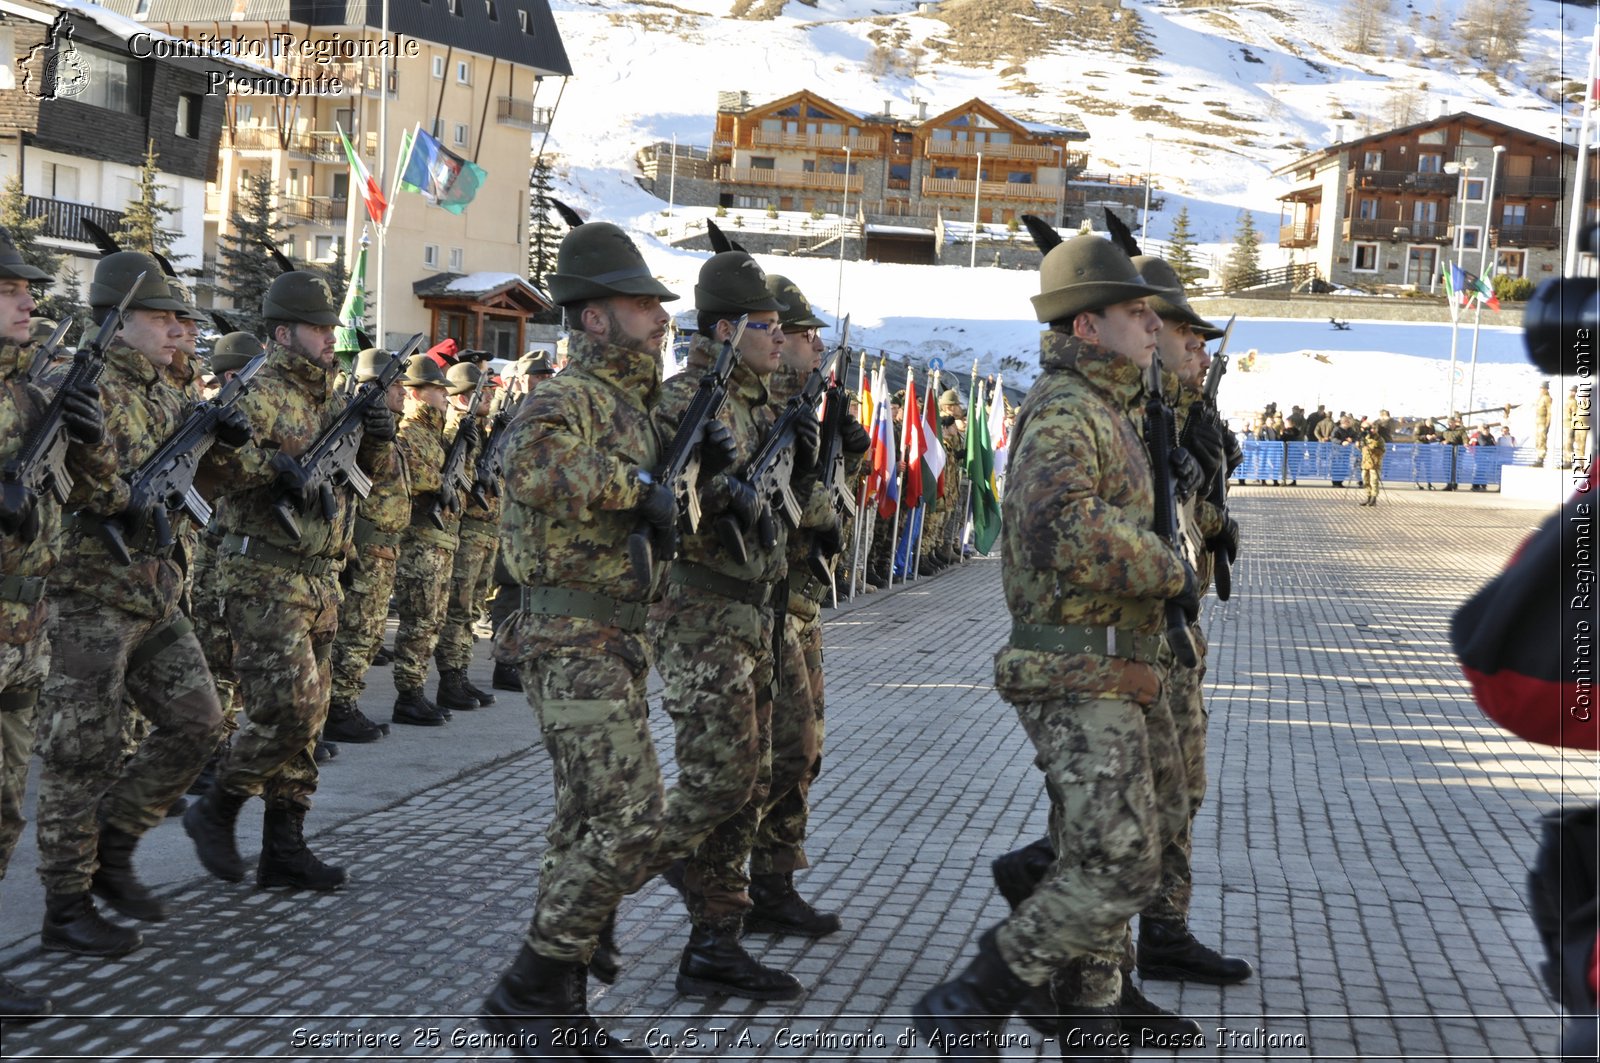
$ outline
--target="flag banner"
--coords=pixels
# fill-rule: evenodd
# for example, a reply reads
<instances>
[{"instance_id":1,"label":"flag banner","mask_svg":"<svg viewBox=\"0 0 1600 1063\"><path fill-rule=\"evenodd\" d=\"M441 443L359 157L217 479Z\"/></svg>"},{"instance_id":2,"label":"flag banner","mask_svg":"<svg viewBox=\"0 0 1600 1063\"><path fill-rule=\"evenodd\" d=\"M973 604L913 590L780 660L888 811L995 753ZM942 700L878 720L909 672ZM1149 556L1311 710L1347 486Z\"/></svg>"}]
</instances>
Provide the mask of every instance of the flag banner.
<instances>
[{"instance_id":1,"label":"flag banner","mask_svg":"<svg viewBox=\"0 0 1600 1063\"><path fill-rule=\"evenodd\" d=\"M463 213L488 175L483 168L444 148L441 143L419 127L402 137L402 165L400 179L400 188L422 194L429 202L456 214Z\"/></svg>"},{"instance_id":2,"label":"flag banner","mask_svg":"<svg viewBox=\"0 0 1600 1063\"><path fill-rule=\"evenodd\" d=\"M358 335L364 324L367 310L366 303L366 267L369 238L364 227L359 251L353 263L343 302L338 314L341 324L334 329L336 351L360 351L363 347Z\"/></svg>"},{"instance_id":3,"label":"flag banner","mask_svg":"<svg viewBox=\"0 0 1600 1063\"><path fill-rule=\"evenodd\" d=\"M942 443L936 405L938 392L939 371L935 370L930 380L922 413L923 447L923 479L924 499L930 510L936 508L937 500L945 497L944 470L948 459Z\"/></svg>"},{"instance_id":4,"label":"flag banner","mask_svg":"<svg viewBox=\"0 0 1600 1063\"><path fill-rule=\"evenodd\" d=\"M1465 298L1487 305L1492 309L1497 311L1501 309L1498 298L1492 287L1484 277L1477 275L1469 274L1464 288Z\"/></svg>"},{"instance_id":5,"label":"flag banner","mask_svg":"<svg viewBox=\"0 0 1600 1063\"><path fill-rule=\"evenodd\" d=\"M988 553L999 531L1001 513L995 490L992 449L988 435L987 407L982 387L974 374L969 405L969 429L967 438L966 469L971 484L972 516L974 544L979 553Z\"/></svg>"},{"instance_id":6,"label":"flag banner","mask_svg":"<svg viewBox=\"0 0 1600 1063\"><path fill-rule=\"evenodd\" d=\"M922 473L922 444L921 419L918 415L919 408L913 369L908 368L906 385L900 460L905 466L904 485L901 496L901 504L907 509L914 509L921 503L923 490Z\"/></svg>"},{"instance_id":7,"label":"flag banner","mask_svg":"<svg viewBox=\"0 0 1600 1063\"><path fill-rule=\"evenodd\" d=\"M886 362L881 362L874 378L874 422L872 434L870 497L877 500L880 517L884 519L893 519L898 503L899 489L896 465L897 464L891 407L886 376Z\"/></svg>"},{"instance_id":8,"label":"flag banner","mask_svg":"<svg viewBox=\"0 0 1600 1063\"><path fill-rule=\"evenodd\" d=\"M382 224L387 208L386 200L376 181L358 156L343 129L335 124L352 173L351 183L359 189L371 221Z\"/></svg>"},{"instance_id":9,"label":"flag banner","mask_svg":"<svg viewBox=\"0 0 1600 1063\"><path fill-rule=\"evenodd\" d=\"M994 454L993 471L998 483L998 478L1004 475L1008 450L1008 441L1005 423L1006 406L1002 385L1002 376L997 374L990 408L989 419L987 427L990 444Z\"/></svg>"},{"instance_id":10,"label":"flag banner","mask_svg":"<svg viewBox=\"0 0 1600 1063\"><path fill-rule=\"evenodd\" d=\"M1447 303L1450 309L1453 322L1458 316L1458 309L1462 304L1465 281L1465 275L1457 264L1449 262L1441 262L1441 273L1447 299Z\"/></svg>"}]
</instances>

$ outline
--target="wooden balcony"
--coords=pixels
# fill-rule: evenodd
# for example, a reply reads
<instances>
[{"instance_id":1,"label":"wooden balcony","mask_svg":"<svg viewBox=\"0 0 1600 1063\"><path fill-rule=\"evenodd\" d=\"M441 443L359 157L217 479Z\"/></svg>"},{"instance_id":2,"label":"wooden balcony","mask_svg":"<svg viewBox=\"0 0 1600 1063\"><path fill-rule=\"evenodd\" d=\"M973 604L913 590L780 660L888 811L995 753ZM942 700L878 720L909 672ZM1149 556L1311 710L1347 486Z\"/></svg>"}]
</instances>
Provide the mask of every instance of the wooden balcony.
<instances>
[{"instance_id":1,"label":"wooden balcony","mask_svg":"<svg viewBox=\"0 0 1600 1063\"><path fill-rule=\"evenodd\" d=\"M941 140L930 139L925 142L925 152L927 156L972 158L981 153L986 159L1031 161L1052 164L1059 158L1064 158L1062 165L1081 169L1087 162L1087 156L1080 152L1068 152L1050 145L1013 143L1005 144L986 143L980 144L969 141Z\"/></svg>"},{"instance_id":2,"label":"wooden balcony","mask_svg":"<svg viewBox=\"0 0 1600 1063\"><path fill-rule=\"evenodd\" d=\"M773 132L754 127L751 131L750 141L751 145L780 148L842 151L847 148L852 152L875 153L879 150L880 138L875 136L840 134Z\"/></svg>"},{"instance_id":3,"label":"wooden balcony","mask_svg":"<svg viewBox=\"0 0 1600 1063\"><path fill-rule=\"evenodd\" d=\"M1503 248L1531 248L1554 249L1562 246L1562 228L1553 226L1545 226L1510 225L1495 227L1491 229L1492 246Z\"/></svg>"},{"instance_id":4,"label":"wooden balcony","mask_svg":"<svg viewBox=\"0 0 1600 1063\"><path fill-rule=\"evenodd\" d=\"M1024 200L1050 202L1059 202L1065 187L1060 184L1022 183L983 181L981 190L975 190L976 182L971 180L924 178L922 182L922 192L924 196L951 198L957 197L970 201L976 193L981 200Z\"/></svg>"},{"instance_id":5,"label":"wooden balcony","mask_svg":"<svg viewBox=\"0 0 1600 1063\"><path fill-rule=\"evenodd\" d=\"M1452 226L1446 222L1433 222L1391 218L1387 219L1346 219L1344 225L1344 237L1348 240L1372 241L1377 240L1410 242L1415 243L1431 242L1448 243L1452 237Z\"/></svg>"},{"instance_id":6,"label":"wooden balcony","mask_svg":"<svg viewBox=\"0 0 1600 1063\"><path fill-rule=\"evenodd\" d=\"M1309 223L1298 223L1280 227L1278 244L1282 247L1297 248L1303 248L1315 246L1319 237L1320 223L1313 222Z\"/></svg>"},{"instance_id":7,"label":"wooden balcony","mask_svg":"<svg viewBox=\"0 0 1600 1063\"><path fill-rule=\"evenodd\" d=\"M1563 193L1563 178L1556 176L1507 176L1501 175L1496 182L1496 197L1504 196L1516 198L1560 198Z\"/></svg>"},{"instance_id":8,"label":"wooden balcony","mask_svg":"<svg viewBox=\"0 0 1600 1063\"><path fill-rule=\"evenodd\" d=\"M120 226L124 216L123 212L76 202L30 195L26 200L26 216L30 218L43 218L45 223L40 236L89 244L94 243L80 222L86 219L114 233Z\"/></svg>"},{"instance_id":9,"label":"wooden balcony","mask_svg":"<svg viewBox=\"0 0 1600 1063\"><path fill-rule=\"evenodd\" d=\"M859 174L852 175L792 170L724 166L718 169L718 180L726 183L839 192L846 191L857 193L863 189L863 177Z\"/></svg>"},{"instance_id":10,"label":"wooden balcony","mask_svg":"<svg viewBox=\"0 0 1600 1063\"><path fill-rule=\"evenodd\" d=\"M1347 184L1351 189L1367 191L1390 191L1420 194L1456 195L1459 181L1458 175L1443 173L1422 173L1411 171L1379 170L1353 170L1348 175Z\"/></svg>"}]
</instances>

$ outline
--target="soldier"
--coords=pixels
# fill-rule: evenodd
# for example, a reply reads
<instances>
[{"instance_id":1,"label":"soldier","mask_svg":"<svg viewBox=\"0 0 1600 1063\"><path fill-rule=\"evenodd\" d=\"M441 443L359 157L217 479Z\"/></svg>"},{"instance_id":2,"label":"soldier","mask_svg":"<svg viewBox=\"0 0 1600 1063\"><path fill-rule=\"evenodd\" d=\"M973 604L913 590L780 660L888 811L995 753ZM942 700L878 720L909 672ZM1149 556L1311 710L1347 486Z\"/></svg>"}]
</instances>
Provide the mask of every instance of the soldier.
<instances>
[{"instance_id":1,"label":"soldier","mask_svg":"<svg viewBox=\"0 0 1600 1063\"><path fill-rule=\"evenodd\" d=\"M963 540L967 515L968 487L965 469L966 439L966 417L958 391L952 387L940 395L939 402L941 441L947 453L946 500L950 513L945 542L939 558L947 564L963 561Z\"/></svg>"},{"instance_id":2,"label":"soldier","mask_svg":"<svg viewBox=\"0 0 1600 1063\"><path fill-rule=\"evenodd\" d=\"M335 388L333 330L339 319L326 281L302 270L275 277L263 299L262 316L270 338L269 360L239 404L255 429L257 446L235 452L222 468L230 492L221 503L220 589L226 600L226 621L235 641L234 663L245 719L214 787L185 813L184 824L207 871L226 881L242 881L247 871L233 836L243 802L260 793L264 800L263 845L255 876L259 886L333 890L347 883L345 869L322 862L304 844L303 823L319 778L313 748L329 707L330 655L341 600L338 579L354 529L357 496L345 487L331 491L331 514L316 501L297 512L298 538L279 522L278 504L303 495L307 479L299 458L345 410L348 402ZM372 477L385 473L395 432L394 416L381 403L364 408L357 462Z\"/></svg>"},{"instance_id":3,"label":"soldier","mask_svg":"<svg viewBox=\"0 0 1600 1063\"><path fill-rule=\"evenodd\" d=\"M664 680L663 705L675 725L679 782L668 795L662 841L665 856L683 857L681 884L693 927L675 981L680 994L693 997L736 996L765 1000L792 999L802 991L794 977L758 963L739 943L744 917L751 905L746 867L772 779L772 698L776 611L786 606L786 529L782 518L774 516L771 546L755 530L763 500L734 472L713 476L702 491L705 515L698 532L686 536L663 598L651 610L651 633L658 645L658 668ZM715 255L702 266L695 292L698 328L688 354L687 370L666 383L652 414L663 438L670 436L721 346L731 338L737 317L748 315L723 412L739 463L750 460L775 420L766 383L779 364L783 339L779 316L785 305L770 295L762 270L747 253L731 251ZM813 474L820 426L814 416L797 421L796 479ZM716 530L731 515L743 531L744 560ZM801 505L809 498L809 485L800 485Z\"/></svg>"},{"instance_id":4,"label":"soldier","mask_svg":"<svg viewBox=\"0 0 1600 1063\"><path fill-rule=\"evenodd\" d=\"M1541 381L1539 393L1535 405L1534 445L1536 449L1536 459L1533 467L1543 467L1548 452L1548 438L1553 400L1549 390L1549 381Z\"/></svg>"},{"instance_id":5,"label":"soldier","mask_svg":"<svg viewBox=\"0 0 1600 1063\"><path fill-rule=\"evenodd\" d=\"M1047 776L1054 871L1008 920L983 935L978 955L960 977L927 993L916 1007L916 1025L924 1037L983 1038L1052 974L1063 1055L1122 1059L1131 1040L1117 1018L1127 921L1156 893L1160 878L1160 837L1144 717L1158 703L1170 654L1161 635L1167 601L1178 601L1191 622L1198 616L1198 581L1191 567L1153 531L1153 481L1140 433L1145 374L1156 349L1160 321L1145 302L1151 290L1122 251L1098 236L1078 236L1050 250L1041 267L1041 294L1033 299L1038 320L1050 326L1042 341L1042 374L1029 393L1018 422L1002 527L1004 589L1014 621L1010 642L996 657L996 689L1015 707Z\"/></svg>"},{"instance_id":6,"label":"soldier","mask_svg":"<svg viewBox=\"0 0 1600 1063\"><path fill-rule=\"evenodd\" d=\"M136 510L125 479L184 422L193 396L172 382L173 363L185 342L180 310L151 255L128 251L107 255L97 264L89 296L98 317L134 289L130 309L108 351L101 385L106 430L100 442L77 453L72 467L83 473L67 504L78 511L63 531L62 562L50 578L53 604L51 672L41 692L38 743L41 767L37 812L39 871L47 896L41 943L48 950L116 958L140 946L141 934L101 918L90 897L90 890L121 914L145 921L164 921L167 909L136 877L131 862L137 843L199 774L223 732L221 709L202 649L184 612L188 553L157 542L155 514ZM234 409L226 413L217 438L230 449L251 439L244 416ZM126 761L123 736L131 704L153 727ZM131 564L119 564L101 537L100 526L110 520L123 526ZM63 363L49 374L59 379L69 371Z\"/></svg>"},{"instance_id":7,"label":"soldier","mask_svg":"<svg viewBox=\"0 0 1600 1063\"><path fill-rule=\"evenodd\" d=\"M365 687L365 676L381 643L395 580L399 544L411 515L411 492L405 452L398 446L391 451L389 468L383 476L374 478L371 493L359 503L352 540L353 553L352 572L346 587L331 655L331 692L328 718L323 731L324 739L361 744L376 741L389 733L389 723L374 723L356 705ZM354 380L359 384L375 380L392 356L378 347L361 351L353 363ZM398 377L389 385L384 400L389 411L398 416L405 410L406 387Z\"/></svg>"},{"instance_id":8,"label":"soldier","mask_svg":"<svg viewBox=\"0 0 1600 1063\"><path fill-rule=\"evenodd\" d=\"M441 507L442 471L450 445L445 426L448 380L432 354L420 354L410 360L402 380L407 392L406 413L400 424L396 445L403 455L410 481L411 515L400 542L395 581L398 628L395 636L393 670L397 695L392 714L393 723L420 726L442 726L452 715L452 706L428 701L422 689L444 620L447 586L459 533L459 514L445 512ZM456 708L477 708L474 700L470 706L457 703Z\"/></svg>"},{"instance_id":9,"label":"soldier","mask_svg":"<svg viewBox=\"0 0 1600 1063\"><path fill-rule=\"evenodd\" d=\"M1359 504L1363 506L1376 506L1382 479L1382 464L1386 446L1385 439L1382 429L1378 423L1373 423L1365 429L1361 443L1361 465L1363 482L1366 492L1365 497Z\"/></svg>"},{"instance_id":10,"label":"soldier","mask_svg":"<svg viewBox=\"0 0 1600 1063\"><path fill-rule=\"evenodd\" d=\"M1451 449L1449 460L1449 480L1442 490L1449 491L1457 491L1457 465L1459 452L1453 448L1466 446L1467 442L1467 432L1458 414L1452 414L1444 430L1440 435L1440 441Z\"/></svg>"},{"instance_id":11,"label":"soldier","mask_svg":"<svg viewBox=\"0 0 1600 1063\"><path fill-rule=\"evenodd\" d=\"M517 958L484 1004L486 1027L507 1035L531 1035L548 1045L558 1030L579 1030L578 1048L563 1054L649 1057L650 1052L613 1042L586 1012L586 978L590 970L609 983L618 973L612 929L617 904L653 874L663 811L663 785L649 730L646 682L653 653L644 633L647 603L660 595L664 564L640 574L629 561L628 539L643 524L670 539L678 516L673 490L651 479L660 459L660 442L649 414L661 383L661 345L670 319L661 302L678 298L653 278L637 248L622 230L606 222L574 227L563 240L549 289L574 326L571 368L523 401L505 455L504 561L519 586L520 610L497 630L497 657L516 666L555 767L556 807L542 864L536 910Z\"/></svg>"},{"instance_id":12,"label":"soldier","mask_svg":"<svg viewBox=\"0 0 1600 1063\"><path fill-rule=\"evenodd\" d=\"M445 618L434 655L441 676L435 703L451 709L471 709L495 704L495 696L472 683L467 673L472 662L475 639L473 628L484 602L483 586L492 568L499 533L500 503L497 496L488 496L482 507L469 495L463 498L459 540L446 586ZM445 433L452 437L467 423L476 425L475 438L483 442L496 385L492 378L478 393L476 410L465 409L485 369L464 359L447 372L450 407Z\"/></svg>"},{"instance_id":13,"label":"soldier","mask_svg":"<svg viewBox=\"0 0 1600 1063\"><path fill-rule=\"evenodd\" d=\"M0 879L4 874L25 822L22 813L28 767L34 741L34 715L40 687L48 671L51 649L47 631L50 609L45 584L59 557L61 512L54 495L47 490L38 496L0 494ZM15 459L44 413L50 396L29 384L33 358L40 354L29 316L35 308L31 284L51 281L51 276L26 263L5 230L0 228L0 464ZM69 458L81 457L74 452L96 445L104 434L98 387L84 382L62 397L63 425L69 435ZM0 977L0 1019L47 1015L52 1009L51 1000Z\"/></svg>"}]
</instances>

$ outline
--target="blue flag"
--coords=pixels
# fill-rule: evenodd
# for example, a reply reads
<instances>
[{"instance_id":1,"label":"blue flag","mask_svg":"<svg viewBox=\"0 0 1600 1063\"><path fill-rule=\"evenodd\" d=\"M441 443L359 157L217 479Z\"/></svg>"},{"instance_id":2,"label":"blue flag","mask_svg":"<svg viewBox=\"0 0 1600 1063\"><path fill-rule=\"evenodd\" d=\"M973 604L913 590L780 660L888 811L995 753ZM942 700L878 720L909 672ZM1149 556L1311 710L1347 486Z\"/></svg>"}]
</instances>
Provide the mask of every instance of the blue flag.
<instances>
[{"instance_id":1,"label":"blue flag","mask_svg":"<svg viewBox=\"0 0 1600 1063\"><path fill-rule=\"evenodd\" d=\"M462 213L475 196L487 175L484 169L446 149L439 141L420 128L402 137L401 154L403 165L400 180L401 188L422 194L429 202L457 214Z\"/></svg>"}]
</instances>

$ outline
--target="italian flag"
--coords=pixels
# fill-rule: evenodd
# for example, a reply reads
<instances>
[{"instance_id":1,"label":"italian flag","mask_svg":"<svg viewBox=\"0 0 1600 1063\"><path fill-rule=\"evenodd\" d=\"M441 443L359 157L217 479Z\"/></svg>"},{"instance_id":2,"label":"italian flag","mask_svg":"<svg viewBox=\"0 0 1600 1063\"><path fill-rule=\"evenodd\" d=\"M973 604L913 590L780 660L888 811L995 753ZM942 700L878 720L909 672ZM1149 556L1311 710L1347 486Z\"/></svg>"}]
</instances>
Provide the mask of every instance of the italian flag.
<instances>
[{"instance_id":1,"label":"italian flag","mask_svg":"<svg viewBox=\"0 0 1600 1063\"><path fill-rule=\"evenodd\" d=\"M336 126L353 175L352 183L359 187L369 214L373 222L382 224L387 207L387 203L377 183L358 156L342 128Z\"/></svg>"}]
</instances>

